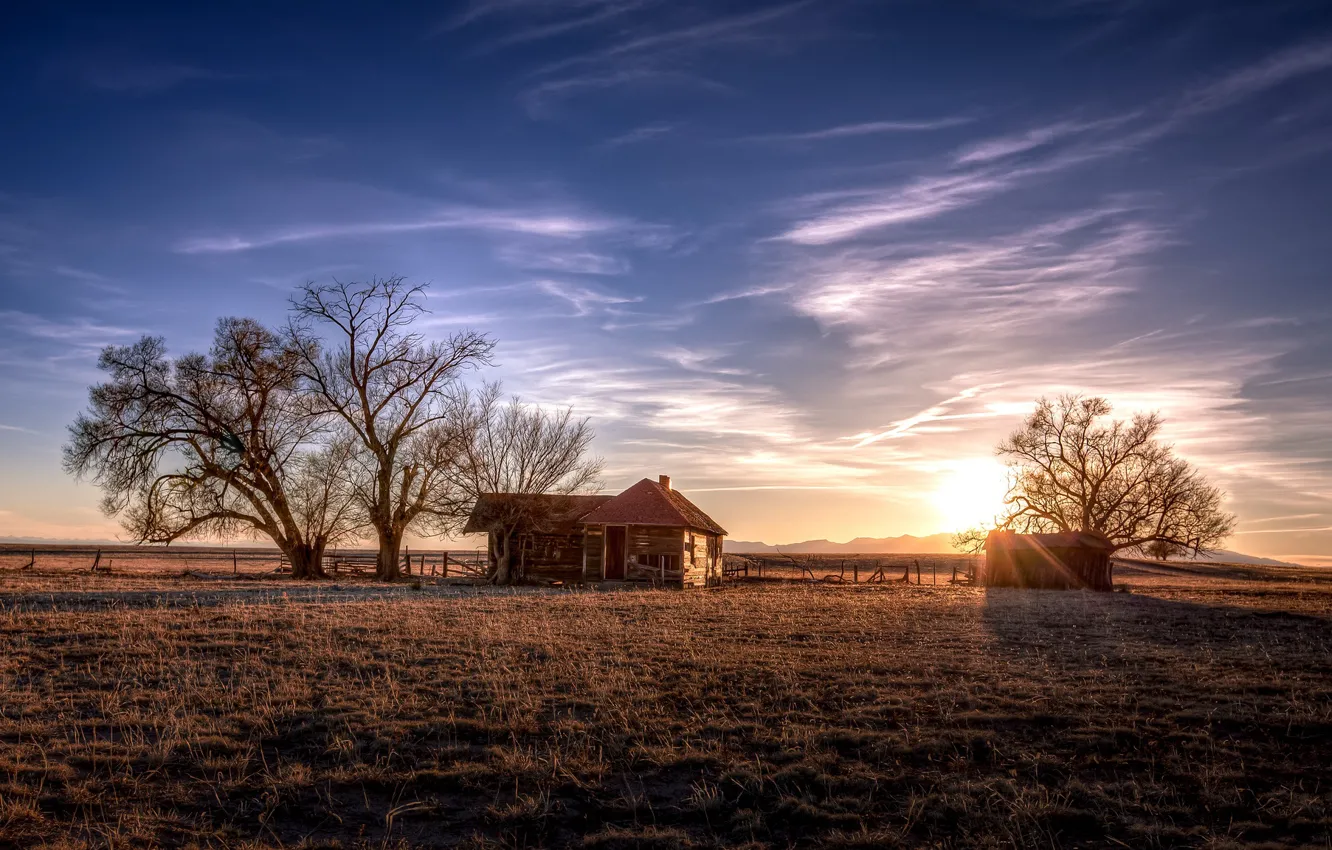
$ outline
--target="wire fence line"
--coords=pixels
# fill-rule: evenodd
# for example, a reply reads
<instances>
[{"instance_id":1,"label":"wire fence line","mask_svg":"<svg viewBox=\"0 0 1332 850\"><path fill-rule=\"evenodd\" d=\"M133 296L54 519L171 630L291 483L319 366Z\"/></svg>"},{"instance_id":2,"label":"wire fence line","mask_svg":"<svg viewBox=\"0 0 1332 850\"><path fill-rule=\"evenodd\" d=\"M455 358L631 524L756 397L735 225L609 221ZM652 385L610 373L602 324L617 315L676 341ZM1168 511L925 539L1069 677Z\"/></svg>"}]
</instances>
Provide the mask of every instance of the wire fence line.
<instances>
[{"instance_id":1,"label":"wire fence line","mask_svg":"<svg viewBox=\"0 0 1332 850\"><path fill-rule=\"evenodd\" d=\"M14 570L103 572L124 571L160 572L173 570L229 573L237 575L278 574L289 571L289 564L281 551L274 548L203 546L176 547L139 546L120 544L37 545L33 544L0 544L0 569ZM485 550L429 550L404 547L401 566L404 573L417 576L474 577L484 572L487 560ZM375 550L340 548L326 551L323 564L326 571L333 575L373 573L378 558Z\"/></svg>"},{"instance_id":2,"label":"wire fence line","mask_svg":"<svg viewBox=\"0 0 1332 850\"><path fill-rule=\"evenodd\" d=\"M836 555L818 554L726 553L724 567L726 577L733 580L798 580L831 583L897 583L930 585L973 584L984 556L952 554L913 554L909 553Z\"/></svg>"}]
</instances>

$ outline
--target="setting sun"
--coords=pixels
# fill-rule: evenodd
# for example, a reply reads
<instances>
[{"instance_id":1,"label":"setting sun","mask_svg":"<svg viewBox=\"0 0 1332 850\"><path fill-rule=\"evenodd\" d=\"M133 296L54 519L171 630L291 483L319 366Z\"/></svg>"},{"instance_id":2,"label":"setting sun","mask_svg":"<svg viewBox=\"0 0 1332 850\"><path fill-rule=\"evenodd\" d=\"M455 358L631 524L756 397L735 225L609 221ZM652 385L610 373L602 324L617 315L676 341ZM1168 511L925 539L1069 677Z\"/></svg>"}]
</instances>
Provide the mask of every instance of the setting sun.
<instances>
[{"instance_id":1,"label":"setting sun","mask_svg":"<svg viewBox=\"0 0 1332 850\"><path fill-rule=\"evenodd\" d=\"M939 473L937 486L931 494L933 503L945 528L950 531L957 531L972 527L989 525L1003 508L1003 500L1007 490L1006 470L1002 464L992 458L972 458L951 463Z\"/></svg>"}]
</instances>

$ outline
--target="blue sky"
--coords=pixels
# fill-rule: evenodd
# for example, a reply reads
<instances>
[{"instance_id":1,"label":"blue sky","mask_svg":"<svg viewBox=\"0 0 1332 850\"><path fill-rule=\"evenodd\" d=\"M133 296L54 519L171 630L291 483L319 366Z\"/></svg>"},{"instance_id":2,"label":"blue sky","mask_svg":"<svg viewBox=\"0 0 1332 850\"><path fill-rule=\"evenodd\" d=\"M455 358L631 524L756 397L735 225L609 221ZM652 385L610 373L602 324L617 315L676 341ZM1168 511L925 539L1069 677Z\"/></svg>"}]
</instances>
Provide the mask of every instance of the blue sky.
<instances>
[{"instance_id":1,"label":"blue sky","mask_svg":"<svg viewBox=\"0 0 1332 850\"><path fill-rule=\"evenodd\" d=\"M609 489L664 471L739 538L777 541L946 531L992 504L998 476L992 448L1039 396L1073 389L1109 395L1121 413L1158 408L1169 418L1169 438L1228 491L1241 522L1233 549L1332 563L1332 255L1332 16L1322 3L1155 3L1120 0L730 3L651 0L479 0L470 4L36 5L10 13L0 41L0 289L0 535L103 537L115 533L90 486L66 480L57 465L65 426L83 405L99 347L161 333L176 353L204 347L219 315L281 319L291 287L303 281L396 274L431 283L431 325L480 327L501 340L494 376L531 401L571 405L594 420Z\"/></svg>"}]
</instances>

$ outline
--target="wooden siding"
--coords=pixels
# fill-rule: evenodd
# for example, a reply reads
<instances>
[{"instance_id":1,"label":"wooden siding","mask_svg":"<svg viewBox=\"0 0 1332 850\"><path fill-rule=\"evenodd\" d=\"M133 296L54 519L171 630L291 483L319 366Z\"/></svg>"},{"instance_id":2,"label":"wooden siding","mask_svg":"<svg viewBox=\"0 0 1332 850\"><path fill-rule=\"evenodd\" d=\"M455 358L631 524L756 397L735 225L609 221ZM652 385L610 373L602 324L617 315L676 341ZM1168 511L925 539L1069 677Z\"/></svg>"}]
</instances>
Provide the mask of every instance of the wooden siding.
<instances>
[{"instance_id":1,"label":"wooden siding","mask_svg":"<svg viewBox=\"0 0 1332 850\"><path fill-rule=\"evenodd\" d=\"M1083 588L1107 592L1113 589L1112 564L1108 547L1099 545L1048 545L1042 541L1058 535L1018 535L993 533L987 541L985 565L981 575L984 586L1053 589L1070 589Z\"/></svg>"},{"instance_id":2,"label":"wooden siding","mask_svg":"<svg viewBox=\"0 0 1332 850\"><path fill-rule=\"evenodd\" d=\"M650 581L657 584L680 585L682 578L681 562L684 555L684 530L680 528L630 525L627 531L627 551L626 580Z\"/></svg>"},{"instance_id":3,"label":"wooden siding","mask_svg":"<svg viewBox=\"0 0 1332 850\"><path fill-rule=\"evenodd\" d=\"M717 535L700 531L688 531L685 536L686 555L684 573L682 579L684 586L710 586L718 583L720 575L720 560L721 538Z\"/></svg>"},{"instance_id":4,"label":"wooden siding","mask_svg":"<svg viewBox=\"0 0 1332 850\"><path fill-rule=\"evenodd\" d=\"M515 566L520 566L526 577L551 581L576 582L583 580L583 530L577 529L546 533L526 533L513 535L510 544ZM498 551L498 539L492 543L493 551Z\"/></svg>"}]
</instances>

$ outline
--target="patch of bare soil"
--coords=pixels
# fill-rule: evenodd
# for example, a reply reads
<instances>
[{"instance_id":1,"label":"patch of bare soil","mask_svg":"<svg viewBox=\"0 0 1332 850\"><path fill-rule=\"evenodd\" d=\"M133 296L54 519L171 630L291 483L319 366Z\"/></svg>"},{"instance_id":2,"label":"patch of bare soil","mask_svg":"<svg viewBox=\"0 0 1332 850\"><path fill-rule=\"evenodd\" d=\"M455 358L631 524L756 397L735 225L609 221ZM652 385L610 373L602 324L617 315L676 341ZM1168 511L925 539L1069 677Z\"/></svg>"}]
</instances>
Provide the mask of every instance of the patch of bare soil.
<instances>
[{"instance_id":1,"label":"patch of bare soil","mask_svg":"<svg viewBox=\"0 0 1332 850\"><path fill-rule=\"evenodd\" d=\"M396 591L382 597L281 599L262 592L208 606L32 605L17 593L0 600L0 847L204 846L785 847L1127 847L1326 846L1332 829L1332 627L1328 586L1297 582L1217 584L1192 576L1112 594L918 586L764 586L693 592L453 594Z\"/></svg>"}]
</instances>

